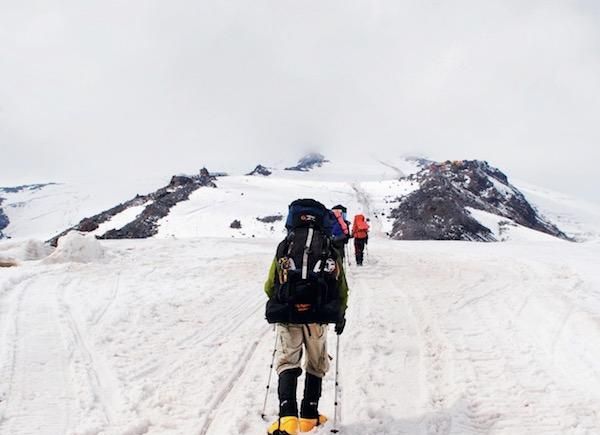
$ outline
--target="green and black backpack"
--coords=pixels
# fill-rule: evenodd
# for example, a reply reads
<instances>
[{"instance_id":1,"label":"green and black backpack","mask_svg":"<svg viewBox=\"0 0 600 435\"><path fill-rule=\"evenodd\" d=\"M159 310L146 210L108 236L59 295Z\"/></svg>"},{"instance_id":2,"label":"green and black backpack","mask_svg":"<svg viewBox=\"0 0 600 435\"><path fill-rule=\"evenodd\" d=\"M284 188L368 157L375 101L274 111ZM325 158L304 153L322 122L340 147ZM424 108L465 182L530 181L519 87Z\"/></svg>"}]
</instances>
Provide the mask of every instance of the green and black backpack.
<instances>
[{"instance_id":1,"label":"green and black backpack","mask_svg":"<svg viewBox=\"0 0 600 435\"><path fill-rule=\"evenodd\" d=\"M266 317L269 323L334 323L338 321L340 312L340 297L337 281L340 273L337 262L337 252L332 248L331 237L332 220L330 211L320 203L311 199L302 199L291 202L286 226L289 235L278 245L276 252L277 270L274 280L274 293L267 303L266 310Z\"/></svg>"}]
</instances>

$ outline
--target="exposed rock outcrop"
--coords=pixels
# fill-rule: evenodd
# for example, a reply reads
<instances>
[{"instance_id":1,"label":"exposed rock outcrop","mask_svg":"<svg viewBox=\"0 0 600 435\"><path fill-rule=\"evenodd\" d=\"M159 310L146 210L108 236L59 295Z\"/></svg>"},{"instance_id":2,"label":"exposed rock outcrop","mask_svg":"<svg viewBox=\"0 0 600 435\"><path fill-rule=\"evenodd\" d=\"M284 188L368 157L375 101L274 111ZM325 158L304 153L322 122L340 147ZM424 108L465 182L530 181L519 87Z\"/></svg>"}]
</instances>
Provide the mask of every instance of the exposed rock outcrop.
<instances>
[{"instance_id":1,"label":"exposed rock outcrop","mask_svg":"<svg viewBox=\"0 0 600 435\"><path fill-rule=\"evenodd\" d=\"M263 176L269 176L273 173L268 168L260 164L259 163L252 171L245 175L252 176L260 175Z\"/></svg>"},{"instance_id":2,"label":"exposed rock outcrop","mask_svg":"<svg viewBox=\"0 0 600 435\"><path fill-rule=\"evenodd\" d=\"M285 170L292 171L297 171L306 172L316 167L321 167L324 163L328 162L322 154L318 153L309 153L298 161L298 163L296 166L290 167L285 168Z\"/></svg>"},{"instance_id":3,"label":"exposed rock outcrop","mask_svg":"<svg viewBox=\"0 0 600 435\"><path fill-rule=\"evenodd\" d=\"M44 187L52 185L56 185L58 183L42 183L38 184L35 184L23 185L8 187L0 187L0 194L1 192L8 193L17 193L21 192L25 190L29 190L33 191L42 189Z\"/></svg>"},{"instance_id":4,"label":"exposed rock outcrop","mask_svg":"<svg viewBox=\"0 0 600 435\"><path fill-rule=\"evenodd\" d=\"M201 187L216 187L208 171L204 167L198 175L191 176L183 175L177 175L172 177L168 185L152 193L145 195L138 195L132 199L91 217L82 219L78 224L49 240L50 245L56 246L58 239L72 230L84 232L90 232L95 230L103 223L131 207L146 205L141 213L132 221L120 228L110 230L96 237L102 239L147 238L157 234L159 220L168 215L170 209L178 203L187 200L190 194Z\"/></svg>"},{"instance_id":5,"label":"exposed rock outcrop","mask_svg":"<svg viewBox=\"0 0 600 435\"><path fill-rule=\"evenodd\" d=\"M0 197L0 239L4 238L5 236L3 232L3 230L7 227L9 223L9 219L8 218L1 207L4 200L4 198Z\"/></svg>"},{"instance_id":6,"label":"exposed rock outcrop","mask_svg":"<svg viewBox=\"0 0 600 435\"><path fill-rule=\"evenodd\" d=\"M420 183L420 188L401 199L398 207L392 210L391 216L394 220L391 237L396 239L413 240L460 240L495 241L496 238L492 232L472 217L467 208L482 210L508 219L520 225L564 239L569 238L554 225L542 218L528 202L521 192L509 183L506 175L486 162L462 160L452 162L432 163L417 173L407 178Z\"/></svg>"},{"instance_id":7,"label":"exposed rock outcrop","mask_svg":"<svg viewBox=\"0 0 600 435\"><path fill-rule=\"evenodd\" d=\"M283 220L283 216L281 215L268 215L270 216L258 217L257 216L256 220L263 223L272 223L277 222Z\"/></svg>"}]
</instances>

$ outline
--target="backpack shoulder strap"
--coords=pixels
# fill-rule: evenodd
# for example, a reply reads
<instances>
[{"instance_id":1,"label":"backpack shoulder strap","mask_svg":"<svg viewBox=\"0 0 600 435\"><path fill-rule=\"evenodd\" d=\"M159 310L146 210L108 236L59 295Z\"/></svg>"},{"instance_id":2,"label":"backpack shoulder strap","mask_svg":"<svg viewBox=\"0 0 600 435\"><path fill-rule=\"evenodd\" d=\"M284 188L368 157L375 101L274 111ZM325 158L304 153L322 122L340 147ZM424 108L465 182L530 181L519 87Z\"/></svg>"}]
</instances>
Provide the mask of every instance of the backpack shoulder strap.
<instances>
[{"instance_id":1,"label":"backpack shoulder strap","mask_svg":"<svg viewBox=\"0 0 600 435\"><path fill-rule=\"evenodd\" d=\"M286 237L285 239L280 242L277 248L276 253L276 258L279 259L288 255L291 248L289 240L288 241L289 237Z\"/></svg>"}]
</instances>

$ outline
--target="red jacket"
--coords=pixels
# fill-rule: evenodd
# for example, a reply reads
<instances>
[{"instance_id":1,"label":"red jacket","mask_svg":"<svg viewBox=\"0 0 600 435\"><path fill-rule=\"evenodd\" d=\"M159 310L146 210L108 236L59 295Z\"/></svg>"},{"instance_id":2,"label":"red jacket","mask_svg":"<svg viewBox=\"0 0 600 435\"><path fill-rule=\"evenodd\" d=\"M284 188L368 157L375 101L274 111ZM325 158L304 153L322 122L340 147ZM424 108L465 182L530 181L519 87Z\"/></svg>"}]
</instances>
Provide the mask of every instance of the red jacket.
<instances>
[{"instance_id":1,"label":"red jacket","mask_svg":"<svg viewBox=\"0 0 600 435\"><path fill-rule=\"evenodd\" d=\"M370 226L366 221L364 215L359 214L354 217L354 221L352 227L352 234L354 238L361 239L365 239L368 237L368 233Z\"/></svg>"}]
</instances>

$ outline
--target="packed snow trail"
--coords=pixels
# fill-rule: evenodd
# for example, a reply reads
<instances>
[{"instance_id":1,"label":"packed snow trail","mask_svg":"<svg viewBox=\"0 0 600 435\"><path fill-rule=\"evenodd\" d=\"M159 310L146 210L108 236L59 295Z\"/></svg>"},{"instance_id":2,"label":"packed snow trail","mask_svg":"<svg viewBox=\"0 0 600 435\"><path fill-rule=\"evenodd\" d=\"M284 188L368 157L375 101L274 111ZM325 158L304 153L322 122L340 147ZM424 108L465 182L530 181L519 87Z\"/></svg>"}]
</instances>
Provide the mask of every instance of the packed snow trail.
<instances>
[{"instance_id":1,"label":"packed snow trail","mask_svg":"<svg viewBox=\"0 0 600 435\"><path fill-rule=\"evenodd\" d=\"M276 245L273 240L216 239L105 241L106 257L97 261L48 265L33 261L0 273L0 434L137 435L207 435L264 433L267 423L260 419L273 343L273 330L263 319L265 296L261 288ZM455 242L399 242L373 237L366 265L349 267L350 296L347 327L340 339L340 429L344 435L394 434L445 435L594 434L600 431L600 369L600 274L596 266L600 245L559 242L483 244ZM324 381L321 411L333 418L333 368ZM267 410L272 419L278 410L274 375ZM330 354L335 357L335 334L330 330Z\"/></svg>"},{"instance_id":2,"label":"packed snow trail","mask_svg":"<svg viewBox=\"0 0 600 435\"><path fill-rule=\"evenodd\" d=\"M35 279L25 280L11 289L3 300L3 313L6 313L4 331L2 377L6 394L6 402L0 422L2 433L17 433L25 427L40 435L64 433L69 426L71 415L76 404L77 398L68 381L68 372L69 358L62 335L59 309L52 297L48 298L46 294L55 292L58 287L51 282L65 282L45 274L44 282L48 287L37 285Z\"/></svg>"}]
</instances>

